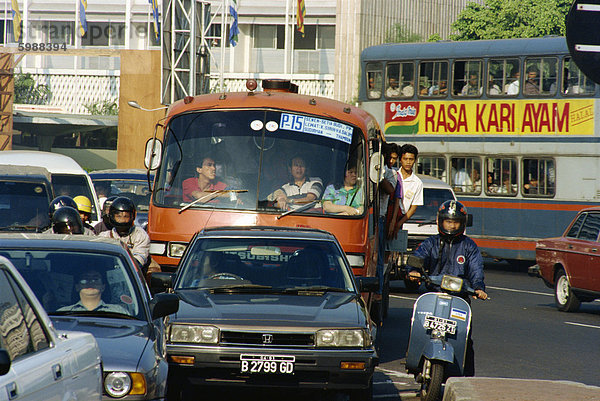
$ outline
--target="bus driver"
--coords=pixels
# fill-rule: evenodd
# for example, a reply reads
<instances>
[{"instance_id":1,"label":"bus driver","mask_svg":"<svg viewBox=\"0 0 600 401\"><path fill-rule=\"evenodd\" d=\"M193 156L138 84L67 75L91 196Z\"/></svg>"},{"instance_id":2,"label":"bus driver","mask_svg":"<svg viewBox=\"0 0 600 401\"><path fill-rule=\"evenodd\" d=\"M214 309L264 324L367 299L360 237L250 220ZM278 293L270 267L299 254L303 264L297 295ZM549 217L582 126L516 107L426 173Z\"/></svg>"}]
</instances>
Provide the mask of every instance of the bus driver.
<instances>
[{"instance_id":1,"label":"bus driver","mask_svg":"<svg viewBox=\"0 0 600 401\"><path fill-rule=\"evenodd\" d=\"M199 199L198 203L206 203L221 195L230 196L227 194L220 194L219 191L223 191L227 188L226 184L220 181L216 181L216 167L215 160L209 156L204 156L201 160L200 166L195 167L199 177L192 177L184 180L182 184L183 196L183 201L190 202Z\"/></svg>"}]
</instances>

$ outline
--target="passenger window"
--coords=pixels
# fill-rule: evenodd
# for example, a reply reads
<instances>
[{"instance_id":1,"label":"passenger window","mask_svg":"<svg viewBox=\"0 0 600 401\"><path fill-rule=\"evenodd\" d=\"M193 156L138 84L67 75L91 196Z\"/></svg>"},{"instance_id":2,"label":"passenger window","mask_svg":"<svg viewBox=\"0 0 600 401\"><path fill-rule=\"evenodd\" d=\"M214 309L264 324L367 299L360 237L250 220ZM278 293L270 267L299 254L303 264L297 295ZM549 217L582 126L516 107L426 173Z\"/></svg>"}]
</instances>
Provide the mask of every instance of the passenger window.
<instances>
[{"instance_id":1,"label":"passenger window","mask_svg":"<svg viewBox=\"0 0 600 401\"><path fill-rule=\"evenodd\" d=\"M386 98L409 98L414 96L414 63L389 63L386 68Z\"/></svg>"},{"instance_id":2,"label":"passenger window","mask_svg":"<svg viewBox=\"0 0 600 401\"><path fill-rule=\"evenodd\" d=\"M566 235L566 237L575 238L576 238L579 231L587 214L588 213L583 213L578 216L578 217L576 221L575 221L570 229Z\"/></svg>"},{"instance_id":3,"label":"passenger window","mask_svg":"<svg viewBox=\"0 0 600 401\"><path fill-rule=\"evenodd\" d=\"M523 175L522 180L522 192L524 196L554 196L555 192L555 179L556 175L555 170L555 164L553 159L523 159L522 170Z\"/></svg>"},{"instance_id":4,"label":"passenger window","mask_svg":"<svg viewBox=\"0 0 600 401\"><path fill-rule=\"evenodd\" d=\"M491 59L488 63L488 76L487 95L492 97L505 95L516 96L519 92L520 69L519 67L519 59Z\"/></svg>"},{"instance_id":5,"label":"passenger window","mask_svg":"<svg viewBox=\"0 0 600 401\"><path fill-rule=\"evenodd\" d=\"M556 94L557 86L557 71L558 63L556 57L547 57L543 58L526 59L525 70L525 74L523 88L523 94L527 96L552 95Z\"/></svg>"},{"instance_id":6,"label":"passenger window","mask_svg":"<svg viewBox=\"0 0 600 401\"><path fill-rule=\"evenodd\" d=\"M451 180L451 185L455 192L460 192L464 193L477 194L481 193L481 163L479 158L471 157L453 157L451 160L452 169Z\"/></svg>"},{"instance_id":7,"label":"passenger window","mask_svg":"<svg viewBox=\"0 0 600 401\"><path fill-rule=\"evenodd\" d=\"M567 96L590 95L595 92L595 83L585 76L570 57L566 57L563 61L563 80L562 93Z\"/></svg>"},{"instance_id":8,"label":"passenger window","mask_svg":"<svg viewBox=\"0 0 600 401\"><path fill-rule=\"evenodd\" d=\"M436 61L432 62L423 62L420 64L419 75L419 96L426 97L446 97L448 89L448 62L444 61Z\"/></svg>"},{"instance_id":9,"label":"passenger window","mask_svg":"<svg viewBox=\"0 0 600 401\"><path fill-rule=\"evenodd\" d=\"M370 99L377 99L381 97L382 85L382 67L381 63L369 63L366 70L367 88L367 97Z\"/></svg>"},{"instance_id":10,"label":"passenger window","mask_svg":"<svg viewBox=\"0 0 600 401\"><path fill-rule=\"evenodd\" d=\"M464 97L480 97L483 91L482 68L482 62L478 60L469 60L465 61L455 61L453 65L453 95Z\"/></svg>"},{"instance_id":11,"label":"passenger window","mask_svg":"<svg viewBox=\"0 0 600 401\"><path fill-rule=\"evenodd\" d=\"M486 194L491 195L515 196L517 192L517 181L516 160L509 158L487 158L486 163L486 177L487 181L486 186Z\"/></svg>"},{"instance_id":12,"label":"passenger window","mask_svg":"<svg viewBox=\"0 0 600 401\"><path fill-rule=\"evenodd\" d=\"M593 241L597 241L600 230L600 214L596 213L589 213L586 218L583 225L580 230L577 238L583 240Z\"/></svg>"},{"instance_id":13,"label":"passenger window","mask_svg":"<svg viewBox=\"0 0 600 401\"><path fill-rule=\"evenodd\" d=\"M446 161L444 157L432 156L419 156L417 167L417 173L431 176L442 180L447 182L446 177Z\"/></svg>"}]
</instances>

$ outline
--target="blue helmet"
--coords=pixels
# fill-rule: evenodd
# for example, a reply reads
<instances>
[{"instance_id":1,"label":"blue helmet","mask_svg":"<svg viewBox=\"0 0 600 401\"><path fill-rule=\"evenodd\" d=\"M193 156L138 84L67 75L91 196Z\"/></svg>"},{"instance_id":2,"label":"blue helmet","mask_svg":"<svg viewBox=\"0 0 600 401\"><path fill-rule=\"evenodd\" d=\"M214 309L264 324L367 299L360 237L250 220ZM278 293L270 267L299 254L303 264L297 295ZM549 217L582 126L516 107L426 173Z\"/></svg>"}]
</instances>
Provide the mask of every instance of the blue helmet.
<instances>
[{"instance_id":1,"label":"blue helmet","mask_svg":"<svg viewBox=\"0 0 600 401\"><path fill-rule=\"evenodd\" d=\"M441 204L438 210L437 218L438 232L443 238L449 240L457 237L463 234L465 230L467 221L467 211L465 206L457 200L448 200ZM443 227L443 220L452 220L460 222L459 228L452 230L448 230Z\"/></svg>"}]
</instances>

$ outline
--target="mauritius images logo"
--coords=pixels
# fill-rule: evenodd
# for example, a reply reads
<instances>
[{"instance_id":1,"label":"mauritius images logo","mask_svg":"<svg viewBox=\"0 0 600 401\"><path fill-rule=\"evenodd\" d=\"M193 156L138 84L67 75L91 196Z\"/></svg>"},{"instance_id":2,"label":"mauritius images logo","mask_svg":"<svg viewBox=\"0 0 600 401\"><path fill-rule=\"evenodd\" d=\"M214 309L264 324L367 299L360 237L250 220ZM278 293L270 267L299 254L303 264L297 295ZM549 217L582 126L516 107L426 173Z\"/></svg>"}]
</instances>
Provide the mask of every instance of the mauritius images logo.
<instances>
[{"instance_id":1,"label":"mauritius images logo","mask_svg":"<svg viewBox=\"0 0 600 401\"><path fill-rule=\"evenodd\" d=\"M419 102L387 102L385 109L385 126L384 130L386 135L405 134L413 134L418 133L419 127L418 121L419 107Z\"/></svg>"}]
</instances>

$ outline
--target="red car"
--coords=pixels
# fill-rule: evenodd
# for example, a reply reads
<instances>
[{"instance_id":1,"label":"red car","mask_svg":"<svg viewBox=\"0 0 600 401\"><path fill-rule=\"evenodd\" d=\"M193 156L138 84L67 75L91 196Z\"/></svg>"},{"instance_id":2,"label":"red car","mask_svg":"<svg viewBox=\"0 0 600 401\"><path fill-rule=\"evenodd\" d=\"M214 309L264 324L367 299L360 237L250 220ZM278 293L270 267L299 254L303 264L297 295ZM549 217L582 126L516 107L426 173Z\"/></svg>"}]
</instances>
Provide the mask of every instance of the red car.
<instances>
[{"instance_id":1,"label":"red car","mask_svg":"<svg viewBox=\"0 0 600 401\"><path fill-rule=\"evenodd\" d=\"M600 224L600 206L581 210L561 237L543 239L536 242L536 260L537 264L529 269L530 274L541 277L547 286L554 288L556 305L559 310L569 312L576 311L579 307L581 302L589 302L600 298L600 244L599 240Z\"/></svg>"}]
</instances>

